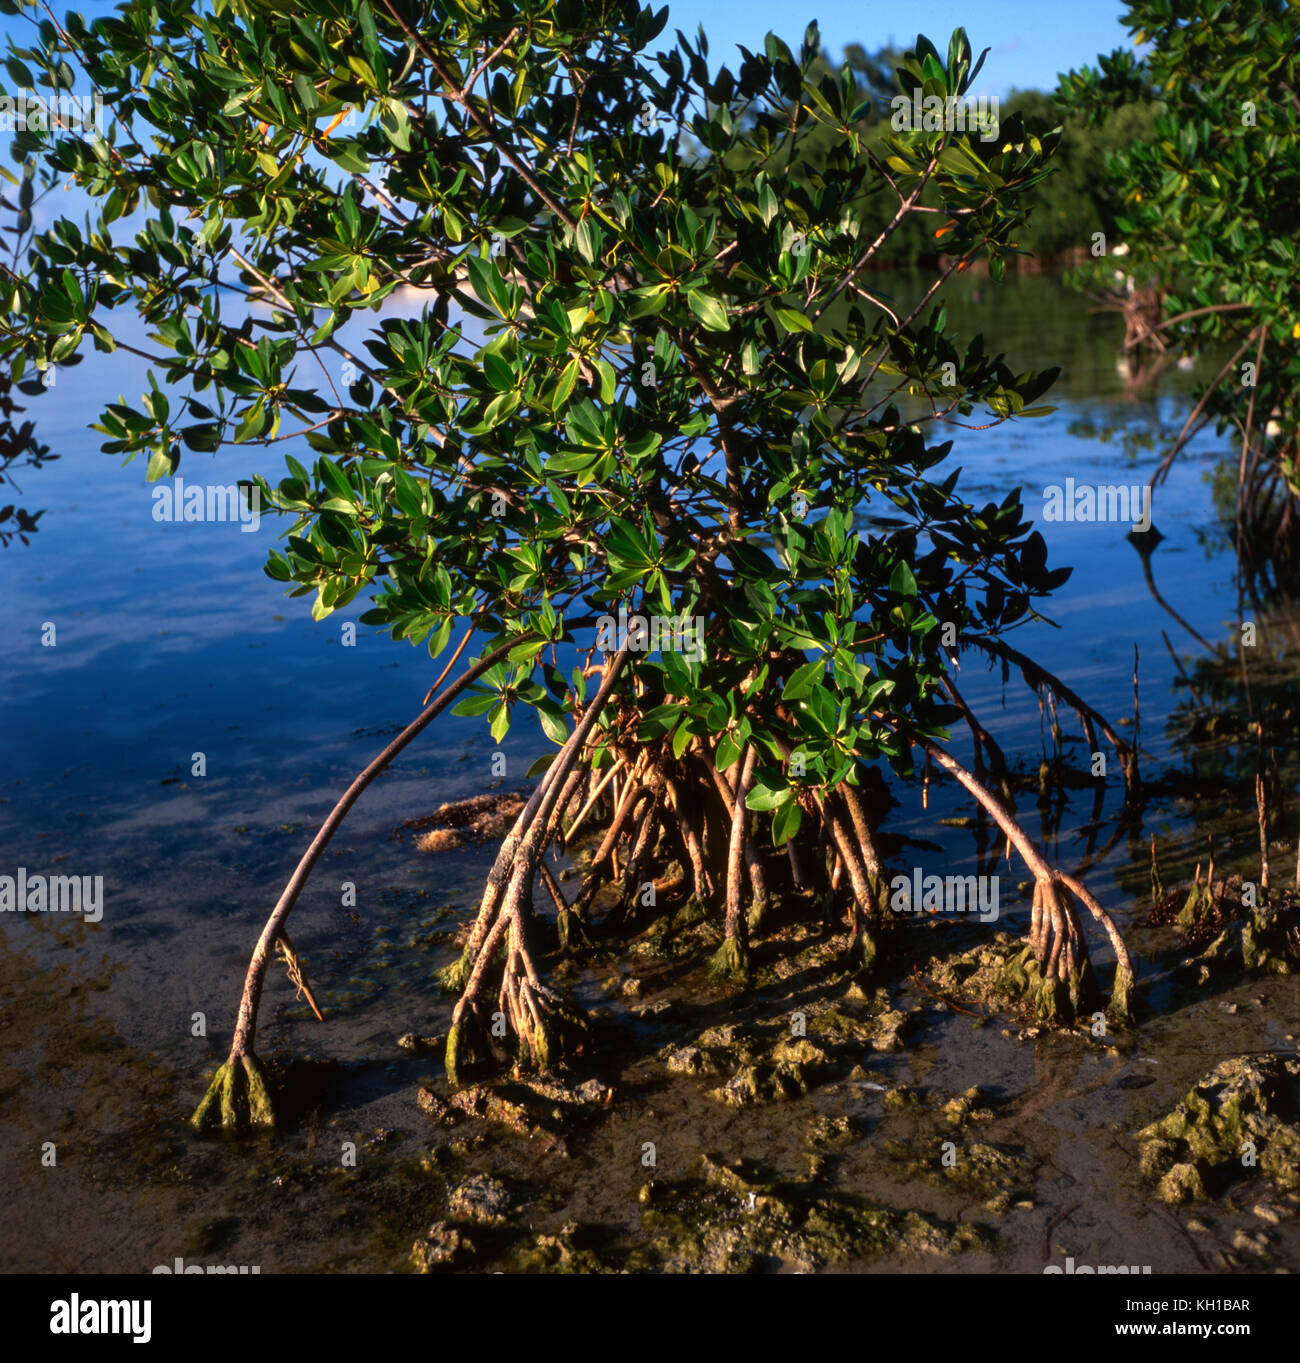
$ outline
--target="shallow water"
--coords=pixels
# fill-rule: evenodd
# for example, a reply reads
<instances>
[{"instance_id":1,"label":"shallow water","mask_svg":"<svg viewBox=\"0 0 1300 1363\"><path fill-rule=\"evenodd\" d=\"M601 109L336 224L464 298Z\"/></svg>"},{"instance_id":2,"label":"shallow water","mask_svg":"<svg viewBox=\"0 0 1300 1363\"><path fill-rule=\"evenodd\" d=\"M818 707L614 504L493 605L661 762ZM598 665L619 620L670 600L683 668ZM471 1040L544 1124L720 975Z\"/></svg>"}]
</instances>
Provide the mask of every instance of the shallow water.
<instances>
[{"instance_id":1,"label":"shallow water","mask_svg":"<svg viewBox=\"0 0 1300 1363\"><path fill-rule=\"evenodd\" d=\"M19 914L0 920L0 1104L10 1231L0 1252L1 1269L143 1272L176 1259L288 1270L403 1271L413 1239L445 1211L448 1182L478 1169L505 1177L519 1200L511 1224L550 1232L570 1219L601 1228L611 1264L639 1234L644 1141L657 1143L656 1182L690 1179L702 1152L759 1162L773 1178L794 1179L806 1161L805 1125L818 1111L861 1115L867 1135L833 1157L826 1179L884 1204L960 1219L962 1198L889 1170L872 1145L879 1129L910 1139L872 1089L837 1087L786 1103L732 1110L703 1096L718 1081L668 1075L651 1052L725 1012L725 999L674 973L607 959L576 984L606 1029L594 1064L618 1090L606 1113L574 1134L563 1157L526 1138L491 1132L432 1170L419 1165L438 1132L414 1104L417 1082L440 1076L440 1062L401 1053L396 1036L444 1032L450 1004L431 985L451 928L475 904L491 848L420 854L400 825L450 799L518 784L545 741L523 724L497 746L479 721L443 717L365 794L315 872L294 916L293 933L327 1017L317 1024L274 966L262 1007L258 1052L338 1061L304 1116L277 1141L234 1145L191 1137L182 1124L225 1051L250 946L297 858L346 783L416 711L440 664L358 626L356 647L343 647L340 627L363 603L319 623L259 570L278 527L156 523L142 462L122 470L85 429L106 401L143 387L143 366L120 350L67 371L29 411L62 460L24 480L25 504L48 508L32 544L0 553L2 744L0 748L0 873L103 875L105 913L98 924ZM1125 924L1145 911L1152 830L1169 886L1214 844L1219 867L1246 871L1257 862L1251 746L1231 727L1188 739L1189 713L1244 715L1238 644L1243 617L1261 626L1249 671L1252 701L1286 714L1300 655L1295 611L1241 605L1207 479L1229 449L1209 436L1185 452L1157 497L1150 579L1122 524L1042 524L1051 564L1076 567L1040 622L1013 640L1121 726L1133 716L1134 644L1138 649L1143 776L1160 791L1137 823L1118 823L1123 787L1114 761L1098 811L1090 781L1053 807L1020 802L1027 829ZM1121 1048L1018 1038L1020 1022L977 1027L941 1005L926 1012L903 1052L870 1057L882 1079L952 1096L977 1083L1001 1094L996 1138L1033 1152L1026 1207L994 1218L998 1241L928 1266L1042 1271L1045 1226L1068 1211L1051 1238L1053 1262L1154 1263L1157 1273L1206 1267L1175 1218L1140 1193L1126 1136L1164 1111L1222 1056L1261 1048L1295 1049L1300 997L1292 979L1274 979L1156 1009ZM1186 409L1187 376L1171 370L1154 398L1131 402L1113 361L1117 327L1047 276L1020 276L1000 288L967 279L948 313L957 333L1003 338L1012 365L1065 365L1050 418L956 436L966 496L978 504L1019 484L1036 519L1049 483L1143 483ZM893 861L943 874L977 869L976 836L936 820L973 813L946 783L934 783L924 809L918 788L898 788L886 831L904 841ZM962 691L1008 754L1034 769L1051 744L1035 695L964 654ZM186 481L221 482L278 469L281 450L182 461ZM634 969L672 1008L640 1018L599 993L598 981ZM1300 1249L1292 1216L1244 1264L1296 1268ZM1293 807L1297 759L1294 723L1271 734ZM947 922L914 929L965 949L991 927ZM1004 866L1001 928L1023 929L1028 907ZM1205 1236L1227 1247L1251 1211L1223 1205ZM791 1005L770 989L747 1007L769 1016ZM914 1258L884 1253L870 1268L915 1268ZM356 1168L342 1164L344 1142L357 1145Z\"/></svg>"}]
</instances>

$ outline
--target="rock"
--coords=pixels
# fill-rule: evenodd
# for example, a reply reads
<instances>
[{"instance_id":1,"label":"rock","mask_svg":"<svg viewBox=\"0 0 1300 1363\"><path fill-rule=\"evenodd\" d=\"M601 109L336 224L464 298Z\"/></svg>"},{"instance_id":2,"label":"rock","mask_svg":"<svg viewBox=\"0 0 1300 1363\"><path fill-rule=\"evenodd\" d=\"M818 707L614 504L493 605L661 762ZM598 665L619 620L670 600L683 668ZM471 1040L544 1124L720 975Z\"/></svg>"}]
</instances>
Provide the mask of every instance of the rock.
<instances>
[{"instance_id":1,"label":"rock","mask_svg":"<svg viewBox=\"0 0 1300 1363\"><path fill-rule=\"evenodd\" d=\"M465 1117L482 1121L497 1122L520 1134L537 1140L544 1151L566 1157L568 1152L564 1140L545 1124L534 1119L527 1106L504 1095L485 1085L475 1085L452 1094L445 1100L423 1085L417 1092L417 1107L445 1126L454 1123ZM588 1101L575 1091L556 1084L556 1095L564 1095L562 1100L550 1094L544 1095L548 1101L560 1100L572 1103ZM527 1087L521 1085L524 1091L535 1097ZM547 1081L534 1081L545 1085Z\"/></svg>"},{"instance_id":2,"label":"rock","mask_svg":"<svg viewBox=\"0 0 1300 1363\"><path fill-rule=\"evenodd\" d=\"M396 1043L399 1049L411 1054L436 1054L441 1055L446 1039L440 1036L420 1036L413 1033L407 1033L399 1037Z\"/></svg>"},{"instance_id":3,"label":"rock","mask_svg":"<svg viewBox=\"0 0 1300 1363\"><path fill-rule=\"evenodd\" d=\"M978 1106L984 1092L976 1085L944 1104L940 1111L946 1124L952 1127L959 1127L971 1121L991 1120L996 1114L987 1107Z\"/></svg>"},{"instance_id":4,"label":"rock","mask_svg":"<svg viewBox=\"0 0 1300 1363\"><path fill-rule=\"evenodd\" d=\"M728 1048L737 1043L738 1035L738 1029L733 1023L707 1029L698 1036L697 1041L701 1047L716 1048Z\"/></svg>"},{"instance_id":5,"label":"rock","mask_svg":"<svg viewBox=\"0 0 1300 1363\"><path fill-rule=\"evenodd\" d=\"M747 1176L744 1171L744 1161L738 1159L727 1164L719 1157L711 1157L707 1153L700 1155L706 1182L731 1193L743 1196L763 1186Z\"/></svg>"},{"instance_id":6,"label":"rock","mask_svg":"<svg viewBox=\"0 0 1300 1363\"><path fill-rule=\"evenodd\" d=\"M599 1079L591 1078L575 1086L551 1077L530 1075L517 1081L521 1087L543 1101L571 1106L579 1106L607 1102L612 1093L611 1087Z\"/></svg>"},{"instance_id":7,"label":"rock","mask_svg":"<svg viewBox=\"0 0 1300 1363\"><path fill-rule=\"evenodd\" d=\"M1164 1201L1176 1205L1195 1200L1205 1200L1208 1196L1200 1173L1195 1164L1187 1163L1179 1163L1172 1166L1161 1179L1157 1189L1157 1195Z\"/></svg>"},{"instance_id":8,"label":"rock","mask_svg":"<svg viewBox=\"0 0 1300 1363\"><path fill-rule=\"evenodd\" d=\"M878 1034L878 1019L859 1019L832 1008L810 1019L810 1028L821 1042L833 1045L852 1043L864 1046Z\"/></svg>"},{"instance_id":9,"label":"rock","mask_svg":"<svg viewBox=\"0 0 1300 1363\"><path fill-rule=\"evenodd\" d=\"M805 1129L805 1144L814 1149L845 1145L856 1139L858 1134L852 1121L847 1115L842 1113L836 1115L818 1114L810 1119Z\"/></svg>"},{"instance_id":10,"label":"rock","mask_svg":"<svg viewBox=\"0 0 1300 1363\"><path fill-rule=\"evenodd\" d=\"M783 1039L774 1046L770 1054L773 1062L813 1066L825 1065L828 1060L827 1053L806 1038L787 1038Z\"/></svg>"},{"instance_id":11,"label":"rock","mask_svg":"<svg viewBox=\"0 0 1300 1363\"><path fill-rule=\"evenodd\" d=\"M761 1101L760 1082L759 1072L755 1066L741 1066L725 1086L710 1091L709 1096L720 1102L733 1106L744 1106Z\"/></svg>"},{"instance_id":12,"label":"rock","mask_svg":"<svg viewBox=\"0 0 1300 1363\"><path fill-rule=\"evenodd\" d=\"M591 1078L578 1085L575 1091L580 1101L585 1104L600 1103L609 1103L613 1097L613 1090L609 1085L598 1079Z\"/></svg>"},{"instance_id":13,"label":"rock","mask_svg":"<svg viewBox=\"0 0 1300 1363\"><path fill-rule=\"evenodd\" d=\"M707 1184L667 1185L656 1194L655 1205L642 1213L642 1226L651 1235L651 1263L666 1271L733 1273L777 1269L810 1272L826 1266L893 1254L916 1258L955 1253L978 1246L986 1250L992 1241L985 1232L971 1226L953 1226L917 1213L892 1211L839 1196L809 1198L797 1193L788 1198L770 1190L760 1193L753 1181L743 1174L731 1185L735 1167L714 1165L715 1177Z\"/></svg>"},{"instance_id":14,"label":"rock","mask_svg":"<svg viewBox=\"0 0 1300 1363\"><path fill-rule=\"evenodd\" d=\"M708 1074L714 1067L713 1062L698 1046L684 1046L673 1051L667 1058L667 1068L673 1073L696 1075Z\"/></svg>"},{"instance_id":15,"label":"rock","mask_svg":"<svg viewBox=\"0 0 1300 1363\"><path fill-rule=\"evenodd\" d=\"M417 1089L416 1102L418 1109L435 1119L441 1121L446 1119L449 1110L446 1102L428 1088L422 1086Z\"/></svg>"},{"instance_id":16,"label":"rock","mask_svg":"<svg viewBox=\"0 0 1300 1363\"><path fill-rule=\"evenodd\" d=\"M474 1257L477 1252L472 1242L457 1229L450 1227L444 1221L432 1224L426 1238L414 1242L410 1258L418 1272L427 1273L440 1268L453 1268Z\"/></svg>"},{"instance_id":17,"label":"rock","mask_svg":"<svg viewBox=\"0 0 1300 1363\"><path fill-rule=\"evenodd\" d=\"M907 1179L923 1180L933 1186L958 1188L967 1194L981 1199L986 1210L999 1213L1007 1212L1014 1201L1029 1198L1032 1193L1036 1160L1030 1152L1020 1147L1004 1146L969 1140L954 1142L955 1150L944 1151L937 1141L889 1140L872 1148L893 1163L899 1175Z\"/></svg>"},{"instance_id":18,"label":"rock","mask_svg":"<svg viewBox=\"0 0 1300 1363\"><path fill-rule=\"evenodd\" d=\"M528 1133L531 1129L528 1111L523 1104L506 1098L486 1086L476 1085L453 1094L448 1101L449 1108L471 1117L500 1122L522 1133Z\"/></svg>"},{"instance_id":19,"label":"rock","mask_svg":"<svg viewBox=\"0 0 1300 1363\"><path fill-rule=\"evenodd\" d=\"M1145 1177L1159 1180L1158 1195L1169 1202L1207 1197L1207 1179L1217 1188L1256 1169L1283 1191L1300 1188L1300 1059L1249 1055L1224 1060L1202 1079L1168 1115L1138 1132L1136 1138L1143 1147L1139 1161Z\"/></svg>"},{"instance_id":20,"label":"rock","mask_svg":"<svg viewBox=\"0 0 1300 1363\"><path fill-rule=\"evenodd\" d=\"M1240 1227L1234 1234L1232 1241L1233 1248L1237 1250L1255 1255L1260 1255L1266 1253L1268 1248L1268 1238L1263 1232L1250 1232Z\"/></svg>"},{"instance_id":21,"label":"rock","mask_svg":"<svg viewBox=\"0 0 1300 1363\"><path fill-rule=\"evenodd\" d=\"M601 1271L601 1266L590 1255L575 1253L571 1239L578 1231L577 1224L571 1222L562 1227L558 1235L537 1234L531 1245L516 1251L517 1272L536 1273L553 1271L572 1272Z\"/></svg>"},{"instance_id":22,"label":"rock","mask_svg":"<svg viewBox=\"0 0 1300 1363\"><path fill-rule=\"evenodd\" d=\"M798 1065L782 1063L774 1067L763 1065L742 1065L725 1086L709 1091L709 1096L715 1100L731 1106L743 1106L770 1101L780 1101L807 1092L807 1084Z\"/></svg>"},{"instance_id":23,"label":"rock","mask_svg":"<svg viewBox=\"0 0 1300 1363\"><path fill-rule=\"evenodd\" d=\"M503 1183L489 1176L478 1174L467 1179L452 1191L449 1200L450 1211L458 1219L493 1226L503 1224L511 1204L510 1194Z\"/></svg>"},{"instance_id":24,"label":"rock","mask_svg":"<svg viewBox=\"0 0 1300 1363\"><path fill-rule=\"evenodd\" d=\"M1139 1166L1141 1171L1147 1178L1158 1179L1176 1160L1179 1147L1176 1142L1152 1138L1142 1142L1139 1154Z\"/></svg>"},{"instance_id":25,"label":"rock","mask_svg":"<svg viewBox=\"0 0 1300 1363\"><path fill-rule=\"evenodd\" d=\"M874 1049L884 1052L896 1052L903 1050L903 1037L911 1029L912 1021L909 1015L895 1009L890 1009L876 1018L872 1042Z\"/></svg>"}]
</instances>

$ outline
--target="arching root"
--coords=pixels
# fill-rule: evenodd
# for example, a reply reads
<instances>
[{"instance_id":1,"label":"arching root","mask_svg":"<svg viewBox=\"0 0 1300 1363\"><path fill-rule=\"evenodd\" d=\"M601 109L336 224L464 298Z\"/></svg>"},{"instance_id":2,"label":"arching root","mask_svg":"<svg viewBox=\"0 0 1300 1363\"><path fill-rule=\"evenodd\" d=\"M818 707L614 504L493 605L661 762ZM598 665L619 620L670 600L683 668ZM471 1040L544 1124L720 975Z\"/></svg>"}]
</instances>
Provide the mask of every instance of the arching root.
<instances>
[{"instance_id":1,"label":"arching root","mask_svg":"<svg viewBox=\"0 0 1300 1363\"><path fill-rule=\"evenodd\" d=\"M744 885L752 882L753 867L751 862L749 877L745 875L748 814L745 801L751 787L757 756L756 745L748 744L742 756L734 793L723 773L713 766L714 778L730 820L728 848L726 902L723 945L710 961L709 972L713 978L745 979L748 975L748 921L743 909Z\"/></svg>"},{"instance_id":2,"label":"arching root","mask_svg":"<svg viewBox=\"0 0 1300 1363\"><path fill-rule=\"evenodd\" d=\"M529 953L528 932L535 876L562 811L561 793L572 792L569 778L605 705L628 655L626 648L606 664L600 688L534 792L502 846L488 876L482 903L461 958L442 977L465 978L454 1012L446 1046L446 1071L453 1084L459 1084L464 1063L482 1042L502 1041L512 1029L517 1042L517 1062L545 1069L568 1052L582 1049L589 1029L579 1009L557 991L541 983ZM494 1018L487 1018L486 992L488 971L502 948L504 959Z\"/></svg>"},{"instance_id":3,"label":"arching root","mask_svg":"<svg viewBox=\"0 0 1300 1363\"><path fill-rule=\"evenodd\" d=\"M1083 937L1070 893L1055 875L1036 879L1035 883L1029 943L1035 980L1026 975L1026 983L1035 992L1035 1006L1039 1019L1046 1023L1068 1023L1096 1002L1097 992L1086 941Z\"/></svg>"},{"instance_id":4,"label":"arching root","mask_svg":"<svg viewBox=\"0 0 1300 1363\"><path fill-rule=\"evenodd\" d=\"M426 708L383 749L351 783L319 829L275 905L255 945L245 977L230 1052L189 1122L196 1129L204 1129L218 1121L228 1131L275 1125L271 1099L254 1051L257 1017L267 968L277 939L282 939L298 985L306 985L284 925L320 856L352 806L376 776L466 688L508 652L518 639L501 644L469 667L455 682L430 701L473 634L472 627L426 698ZM321 1013L308 988L307 997L318 1017Z\"/></svg>"},{"instance_id":5,"label":"arching root","mask_svg":"<svg viewBox=\"0 0 1300 1363\"><path fill-rule=\"evenodd\" d=\"M1081 900L1106 933L1116 956L1116 974L1107 1011L1114 1023L1130 1022L1134 974L1128 951L1113 920L1077 878L1049 866L1005 807L962 764L929 740L916 735L912 740L954 777L983 805L1036 877L1028 947L1004 969L1004 982L1012 987L1034 988L1039 1016L1047 1020L1069 1020L1091 1004L1097 990L1072 897Z\"/></svg>"}]
</instances>

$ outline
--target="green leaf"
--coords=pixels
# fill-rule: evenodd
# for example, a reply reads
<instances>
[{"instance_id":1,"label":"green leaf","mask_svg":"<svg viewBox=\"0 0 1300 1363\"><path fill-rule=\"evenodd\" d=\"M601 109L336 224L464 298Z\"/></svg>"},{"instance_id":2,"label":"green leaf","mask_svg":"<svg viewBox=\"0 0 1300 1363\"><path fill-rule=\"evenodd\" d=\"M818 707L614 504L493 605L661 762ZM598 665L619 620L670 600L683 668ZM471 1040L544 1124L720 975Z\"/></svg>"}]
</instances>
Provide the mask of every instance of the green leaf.
<instances>
[{"instance_id":1,"label":"green leaf","mask_svg":"<svg viewBox=\"0 0 1300 1363\"><path fill-rule=\"evenodd\" d=\"M509 707L502 701L495 710L491 712L489 726L491 735L494 741L500 743L508 731L510 726Z\"/></svg>"},{"instance_id":2,"label":"green leaf","mask_svg":"<svg viewBox=\"0 0 1300 1363\"><path fill-rule=\"evenodd\" d=\"M792 798L789 802L778 807L773 814L772 831L774 846L782 846L797 834L801 825L803 812L798 802Z\"/></svg>"},{"instance_id":3,"label":"green leaf","mask_svg":"<svg viewBox=\"0 0 1300 1363\"><path fill-rule=\"evenodd\" d=\"M686 293L687 302L691 309L701 321L706 330L720 332L730 330L730 324L724 305L715 297L700 290L692 290Z\"/></svg>"},{"instance_id":4,"label":"green leaf","mask_svg":"<svg viewBox=\"0 0 1300 1363\"><path fill-rule=\"evenodd\" d=\"M179 454L170 448L151 451L147 467L146 477L148 482L155 482L174 473L179 463Z\"/></svg>"},{"instance_id":5,"label":"green leaf","mask_svg":"<svg viewBox=\"0 0 1300 1363\"><path fill-rule=\"evenodd\" d=\"M810 694L823 678L825 674L825 666L824 659L819 659L799 667L791 676L783 689L782 698L786 701L794 701L803 699Z\"/></svg>"},{"instance_id":6,"label":"green leaf","mask_svg":"<svg viewBox=\"0 0 1300 1363\"><path fill-rule=\"evenodd\" d=\"M559 411L565 406L572 394L580 371L580 362L575 358L563 370L549 401L549 406L552 411Z\"/></svg>"},{"instance_id":7,"label":"green leaf","mask_svg":"<svg viewBox=\"0 0 1300 1363\"><path fill-rule=\"evenodd\" d=\"M724 733L718 738L716 754L716 766L719 771L725 771L735 764L740 755L740 746L730 733Z\"/></svg>"},{"instance_id":8,"label":"green leaf","mask_svg":"<svg viewBox=\"0 0 1300 1363\"><path fill-rule=\"evenodd\" d=\"M459 701L451 712L456 715L473 717L485 713L500 702L500 696L496 693L485 694L478 693L470 695Z\"/></svg>"},{"instance_id":9,"label":"green leaf","mask_svg":"<svg viewBox=\"0 0 1300 1363\"><path fill-rule=\"evenodd\" d=\"M683 754L692 741L693 735L686 721L683 721L673 735L672 744L673 755L676 760L680 760Z\"/></svg>"},{"instance_id":10,"label":"green leaf","mask_svg":"<svg viewBox=\"0 0 1300 1363\"><path fill-rule=\"evenodd\" d=\"M777 306L775 310L778 318L782 324L787 333L807 333L813 331L813 322L803 313L789 308Z\"/></svg>"},{"instance_id":11,"label":"green leaf","mask_svg":"<svg viewBox=\"0 0 1300 1363\"><path fill-rule=\"evenodd\" d=\"M542 728L551 741L562 746L570 737L569 730L559 706L553 700L544 703L540 702L535 706Z\"/></svg>"},{"instance_id":12,"label":"green leaf","mask_svg":"<svg viewBox=\"0 0 1300 1363\"><path fill-rule=\"evenodd\" d=\"M745 803L747 808L753 811L768 812L781 807L793 798L792 790L788 786L775 789L756 782L748 792Z\"/></svg>"},{"instance_id":13,"label":"green leaf","mask_svg":"<svg viewBox=\"0 0 1300 1363\"><path fill-rule=\"evenodd\" d=\"M910 566L904 561L900 561L896 565L891 575L890 586L891 591L909 597L915 597L917 593L917 584L915 576Z\"/></svg>"}]
</instances>

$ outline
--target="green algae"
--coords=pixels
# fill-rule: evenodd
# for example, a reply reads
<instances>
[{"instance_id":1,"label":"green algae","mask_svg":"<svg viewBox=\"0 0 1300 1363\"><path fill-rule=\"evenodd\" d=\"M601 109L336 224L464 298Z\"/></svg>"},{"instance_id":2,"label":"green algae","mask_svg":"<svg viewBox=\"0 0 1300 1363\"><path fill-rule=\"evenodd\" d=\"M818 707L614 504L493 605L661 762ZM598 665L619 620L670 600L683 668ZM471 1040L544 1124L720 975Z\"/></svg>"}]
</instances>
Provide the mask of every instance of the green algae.
<instances>
[{"instance_id":1,"label":"green algae","mask_svg":"<svg viewBox=\"0 0 1300 1363\"><path fill-rule=\"evenodd\" d=\"M784 1268L807 1272L890 1256L913 1260L953 1255L992 1244L987 1231L972 1225L950 1223L924 1213L892 1210L849 1195L813 1193L806 1185L765 1185L712 1164L704 1181L689 1181L660 1190L654 1204L643 1213L642 1220L655 1261L666 1271L748 1273Z\"/></svg>"},{"instance_id":2,"label":"green algae","mask_svg":"<svg viewBox=\"0 0 1300 1363\"><path fill-rule=\"evenodd\" d=\"M253 1129L273 1129L276 1123L273 1103L260 1063L254 1055L246 1055L224 1063L217 1070L203 1098L188 1122L191 1128L199 1132L218 1125L228 1133L238 1133Z\"/></svg>"},{"instance_id":3,"label":"green algae","mask_svg":"<svg viewBox=\"0 0 1300 1363\"><path fill-rule=\"evenodd\" d=\"M1221 1192L1231 1183L1256 1171L1282 1189L1300 1188L1300 1060L1269 1055L1235 1057L1222 1061L1185 1096L1169 1114L1137 1132L1140 1170L1147 1180L1156 1183L1156 1195L1171 1204L1203 1199Z\"/></svg>"}]
</instances>

